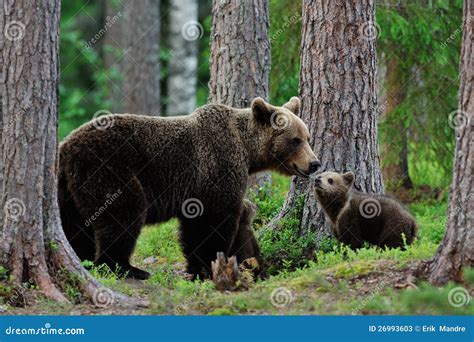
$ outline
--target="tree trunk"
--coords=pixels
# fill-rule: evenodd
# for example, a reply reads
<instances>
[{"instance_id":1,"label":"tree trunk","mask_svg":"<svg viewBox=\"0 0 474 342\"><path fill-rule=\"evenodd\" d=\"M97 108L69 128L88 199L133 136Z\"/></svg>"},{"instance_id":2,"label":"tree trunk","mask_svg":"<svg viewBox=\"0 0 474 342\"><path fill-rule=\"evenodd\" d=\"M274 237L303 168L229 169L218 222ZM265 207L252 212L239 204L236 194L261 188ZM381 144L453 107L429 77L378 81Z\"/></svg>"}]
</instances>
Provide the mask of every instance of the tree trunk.
<instances>
[{"instance_id":1,"label":"tree trunk","mask_svg":"<svg viewBox=\"0 0 474 342\"><path fill-rule=\"evenodd\" d=\"M203 33L203 26L197 21L198 9L197 0L176 0L171 2L170 6L169 19L170 29L169 36L170 57L168 65L167 90L168 102L167 100L166 116L185 115L194 111L196 103L197 61L197 40L201 38Z\"/></svg>"},{"instance_id":2,"label":"tree trunk","mask_svg":"<svg viewBox=\"0 0 474 342\"><path fill-rule=\"evenodd\" d=\"M0 221L2 225L2 238L0 242L0 264L9 271L10 279L17 285L23 282L35 283L48 298L61 302L69 302L61 290L63 276L78 277L82 293L96 302L107 294L116 305L127 305L146 304L112 292L102 287L82 266L69 244L62 230L57 199L57 134L59 65L58 61L60 0L34 2L25 0L6 3L0 7L0 30L6 34L0 36L0 63L2 70L0 81L2 103L1 156L2 176L0 207Z\"/></svg>"},{"instance_id":3,"label":"tree trunk","mask_svg":"<svg viewBox=\"0 0 474 342\"><path fill-rule=\"evenodd\" d=\"M252 99L258 96L268 100L269 92L269 75L271 59L270 50L268 0L243 1L233 0L224 1L214 0L212 12L211 45L209 95L210 102L223 104L238 108L249 108ZM252 187L261 185L270 179L268 172L250 178L250 183Z\"/></svg>"},{"instance_id":4,"label":"tree trunk","mask_svg":"<svg viewBox=\"0 0 474 342\"><path fill-rule=\"evenodd\" d=\"M160 14L159 1L153 0L144 0L138 1L128 0L124 0L126 27L126 47L123 65L123 107L126 113L160 116L160 68L159 49L160 27Z\"/></svg>"},{"instance_id":5,"label":"tree trunk","mask_svg":"<svg viewBox=\"0 0 474 342\"><path fill-rule=\"evenodd\" d=\"M387 94L385 114L383 119L385 123L385 132L382 153L382 167L383 177L387 187L395 189L401 187L408 188L412 188L412 182L409 176L408 167L408 143L407 130L400 115L397 111L399 107L405 99L406 95L405 86L406 77L406 72L399 64L397 60L399 57L393 55L389 60L387 64Z\"/></svg>"},{"instance_id":6,"label":"tree trunk","mask_svg":"<svg viewBox=\"0 0 474 342\"><path fill-rule=\"evenodd\" d=\"M356 173L355 187L359 190L374 193L384 192L379 162L377 139L377 107L375 83L376 67L375 38L372 31L375 11L374 2L358 0L345 1L343 7L339 2L330 0L318 1L305 0L303 4L302 33L299 93L302 100L301 116L309 128L311 136L311 144L322 165L321 169L343 172L350 170ZM279 215L270 223L269 228L277 228L280 221L284 218L290 216L300 219L301 235L313 230L318 232L314 247L318 246L321 238L329 232L321 207L317 203L311 181L293 177L287 198Z\"/></svg>"},{"instance_id":7,"label":"tree trunk","mask_svg":"<svg viewBox=\"0 0 474 342\"><path fill-rule=\"evenodd\" d=\"M460 69L460 83L458 111L455 116L450 118L456 131L456 140L455 156L452 186L451 184L446 234L436 254L429 267L430 281L435 284L440 285L452 280L459 282L463 281L463 268L474 267L474 181L473 177L474 143L474 65L473 24L474 8L472 0L464 0L464 24Z\"/></svg>"}]
</instances>

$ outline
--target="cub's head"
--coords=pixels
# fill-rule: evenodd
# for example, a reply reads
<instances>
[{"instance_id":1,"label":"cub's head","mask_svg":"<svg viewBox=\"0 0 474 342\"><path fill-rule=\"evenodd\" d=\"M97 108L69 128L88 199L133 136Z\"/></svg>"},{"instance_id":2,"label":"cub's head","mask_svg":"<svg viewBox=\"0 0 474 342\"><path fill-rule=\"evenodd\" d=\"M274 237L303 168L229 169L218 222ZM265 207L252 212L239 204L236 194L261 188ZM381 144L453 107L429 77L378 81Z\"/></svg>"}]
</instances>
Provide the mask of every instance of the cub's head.
<instances>
[{"instance_id":1,"label":"cub's head","mask_svg":"<svg viewBox=\"0 0 474 342\"><path fill-rule=\"evenodd\" d=\"M253 116L256 123L262 130L264 138L264 147L259 158L262 165L286 175L295 175L307 178L321 166L309 144L310 137L308 129L305 123L294 113L298 113L300 106L300 99L294 96L290 101L281 107L274 106L266 102L261 98L253 99L251 107Z\"/></svg>"},{"instance_id":2,"label":"cub's head","mask_svg":"<svg viewBox=\"0 0 474 342\"><path fill-rule=\"evenodd\" d=\"M354 181L355 177L353 172L340 173L329 171L317 175L314 182L316 191L318 195L325 197L330 197L340 195L344 195L352 188Z\"/></svg>"}]
</instances>

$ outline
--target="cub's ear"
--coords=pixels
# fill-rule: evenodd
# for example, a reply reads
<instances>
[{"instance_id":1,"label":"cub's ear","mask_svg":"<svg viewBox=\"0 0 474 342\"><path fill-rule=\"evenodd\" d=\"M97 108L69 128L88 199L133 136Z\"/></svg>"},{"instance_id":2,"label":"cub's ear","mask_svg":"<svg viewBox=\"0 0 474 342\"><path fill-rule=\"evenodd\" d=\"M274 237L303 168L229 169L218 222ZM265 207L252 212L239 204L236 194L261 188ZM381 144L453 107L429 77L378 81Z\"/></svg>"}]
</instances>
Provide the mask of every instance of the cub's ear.
<instances>
[{"instance_id":1,"label":"cub's ear","mask_svg":"<svg viewBox=\"0 0 474 342\"><path fill-rule=\"evenodd\" d=\"M295 114L298 114L301 104L301 102L299 98L297 97L292 97L287 103L282 106Z\"/></svg>"},{"instance_id":2,"label":"cub's ear","mask_svg":"<svg viewBox=\"0 0 474 342\"><path fill-rule=\"evenodd\" d=\"M345 173L342 176L344 180L345 183L350 186L354 183L355 177L354 173L350 171Z\"/></svg>"},{"instance_id":3,"label":"cub's ear","mask_svg":"<svg viewBox=\"0 0 474 342\"><path fill-rule=\"evenodd\" d=\"M273 106L272 106L266 102L261 97L257 97L252 101L251 106L252 112L256 121L262 124L269 124L271 120L271 115L273 114L274 110Z\"/></svg>"}]
</instances>

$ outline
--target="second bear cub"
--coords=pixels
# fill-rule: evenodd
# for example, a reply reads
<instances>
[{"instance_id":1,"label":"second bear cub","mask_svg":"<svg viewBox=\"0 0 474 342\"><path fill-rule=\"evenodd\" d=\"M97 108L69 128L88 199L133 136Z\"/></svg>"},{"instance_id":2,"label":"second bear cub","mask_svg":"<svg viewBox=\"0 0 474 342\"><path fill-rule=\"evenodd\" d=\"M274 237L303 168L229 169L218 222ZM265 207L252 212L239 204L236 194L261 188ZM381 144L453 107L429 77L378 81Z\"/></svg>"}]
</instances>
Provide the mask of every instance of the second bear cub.
<instances>
[{"instance_id":1,"label":"second bear cub","mask_svg":"<svg viewBox=\"0 0 474 342\"><path fill-rule=\"evenodd\" d=\"M365 241L381 247L404 247L403 233L407 245L411 244L416 236L417 227L414 219L397 201L384 195L366 194L358 192L352 189L355 176L351 171L343 174L335 172L324 172L315 178L315 187L317 198L327 216L333 224L333 232L337 239L353 248L360 248Z\"/></svg>"}]
</instances>

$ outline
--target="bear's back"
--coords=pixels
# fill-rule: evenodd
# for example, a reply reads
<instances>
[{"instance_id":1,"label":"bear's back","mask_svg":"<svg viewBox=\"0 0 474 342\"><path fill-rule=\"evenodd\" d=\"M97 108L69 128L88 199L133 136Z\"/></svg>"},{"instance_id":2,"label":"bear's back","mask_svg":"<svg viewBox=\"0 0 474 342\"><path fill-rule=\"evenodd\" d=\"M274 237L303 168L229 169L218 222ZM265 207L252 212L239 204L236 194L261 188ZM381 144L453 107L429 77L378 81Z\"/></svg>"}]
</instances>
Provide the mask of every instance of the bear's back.
<instances>
[{"instance_id":1,"label":"bear's back","mask_svg":"<svg viewBox=\"0 0 474 342\"><path fill-rule=\"evenodd\" d=\"M349 216L357 226L361 229L362 238L374 244L379 244L380 240L383 236L407 229L411 228L415 221L408 211L395 199L387 195L371 194L362 193L352 190ZM415 233L406 236L411 240Z\"/></svg>"}]
</instances>

